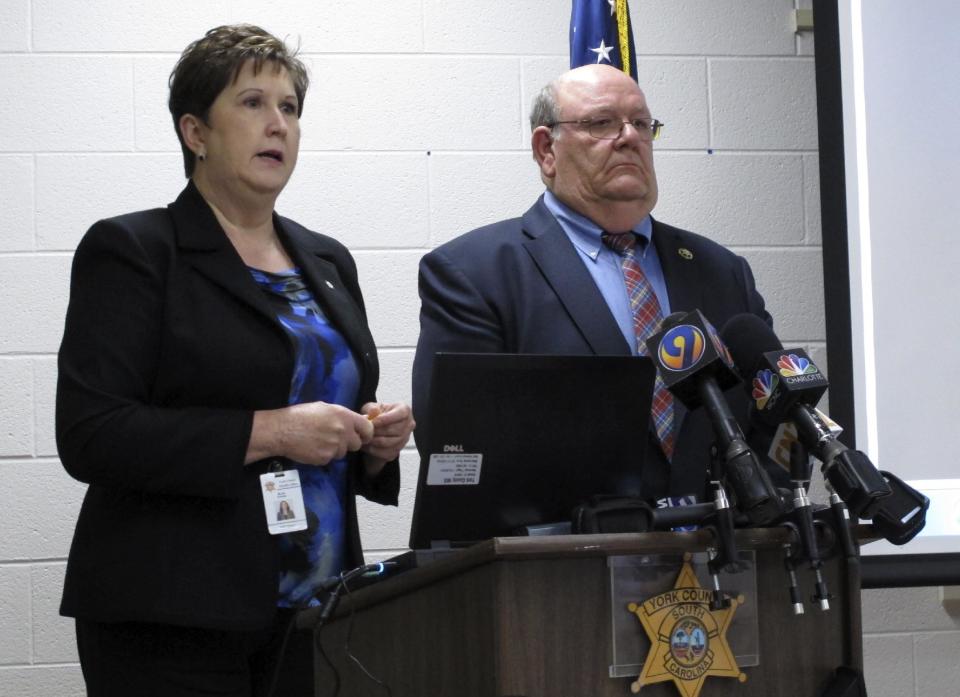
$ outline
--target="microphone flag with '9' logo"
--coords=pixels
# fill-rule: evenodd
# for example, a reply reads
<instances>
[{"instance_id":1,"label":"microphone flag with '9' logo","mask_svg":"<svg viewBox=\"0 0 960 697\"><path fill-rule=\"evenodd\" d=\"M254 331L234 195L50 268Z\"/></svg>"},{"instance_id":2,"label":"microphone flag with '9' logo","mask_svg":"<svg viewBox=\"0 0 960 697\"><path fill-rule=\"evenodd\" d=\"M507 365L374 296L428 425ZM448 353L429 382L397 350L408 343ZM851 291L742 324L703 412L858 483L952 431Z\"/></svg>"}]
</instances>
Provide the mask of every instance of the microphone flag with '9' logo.
<instances>
[{"instance_id":1,"label":"microphone flag with '9' logo","mask_svg":"<svg viewBox=\"0 0 960 697\"><path fill-rule=\"evenodd\" d=\"M713 427L717 449L717 457L711 468L711 476L732 488L737 508L746 515L751 525L766 525L779 518L783 511L779 494L754 452L750 449L738 424L727 403L723 390L738 384L741 380L733 365L731 355L715 329L699 310L694 310L676 320L648 339L647 347L667 388L690 410L702 405Z\"/></svg>"},{"instance_id":2,"label":"microphone flag with '9' logo","mask_svg":"<svg viewBox=\"0 0 960 697\"><path fill-rule=\"evenodd\" d=\"M650 337L646 342L650 357L654 359L666 388L689 409L694 409L702 403L698 381L708 375L714 378L721 391L740 383L740 377L733 367L732 357L713 326L699 310L694 310L677 318L671 317L670 327L666 321L660 331Z\"/></svg>"}]
</instances>

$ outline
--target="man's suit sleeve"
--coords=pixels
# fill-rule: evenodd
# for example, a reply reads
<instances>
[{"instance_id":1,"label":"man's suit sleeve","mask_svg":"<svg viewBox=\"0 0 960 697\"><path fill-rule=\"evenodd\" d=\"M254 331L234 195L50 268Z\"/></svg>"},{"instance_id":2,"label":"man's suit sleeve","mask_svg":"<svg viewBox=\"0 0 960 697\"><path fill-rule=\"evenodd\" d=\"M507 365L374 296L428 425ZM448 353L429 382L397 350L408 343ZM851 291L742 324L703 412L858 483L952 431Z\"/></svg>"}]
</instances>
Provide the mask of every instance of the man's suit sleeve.
<instances>
[{"instance_id":1,"label":"man's suit sleeve","mask_svg":"<svg viewBox=\"0 0 960 697\"><path fill-rule=\"evenodd\" d=\"M88 231L75 253L64 336L60 349L56 407L56 434L59 453L65 469L79 481L139 491L233 499L239 495L244 457L252 425L252 413L246 410L199 408L166 408L150 404L151 388L157 370L164 312L164 275L139 238L125 227L103 220Z\"/></svg>"},{"instance_id":2,"label":"man's suit sleeve","mask_svg":"<svg viewBox=\"0 0 960 697\"><path fill-rule=\"evenodd\" d=\"M743 415L744 421L742 425L744 433L750 446L758 456L760 461L771 477L775 486L782 488L790 488L790 479L788 473L768 456L768 452L772 443L773 431L757 428L749 418L749 406ZM737 257L739 268L739 281L746 294L747 306L749 311L762 319L772 328L774 319L766 309L764 300L757 289L751 267L745 258ZM739 384L734 389L737 396L742 398L742 388Z\"/></svg>"},{"instance_id":3,"label":"man's suit sleeve","mask_svg":"<svg viewBox=\"0 0 960 697\"><path fill-rule=\"evenodd\" d=\"M496 310L483 296L468 276L441 247L426 255L420 262L419 277L419 292L421 300L420 332L413 369L413 407L417 425L417 439L423 442L427 428L425 408L428 403L434 356L437 352L465 352L492 353L504 351L502 324Z\"/></svg>"},{"instance_id":4,"label":"man's suit sleeve","mask_svg":"<svg viewBox=\"0 0 960 697\"><path fill-rule=\"evenodd\" d=\"M757 289L754 277L750 266L746 259L742 257L737 257L739 264L740 285L745 290L747 306L750 312L762 318L769 326L773 327L773 319L765 307L765 301Z\"/></svg>"}]
</instances>

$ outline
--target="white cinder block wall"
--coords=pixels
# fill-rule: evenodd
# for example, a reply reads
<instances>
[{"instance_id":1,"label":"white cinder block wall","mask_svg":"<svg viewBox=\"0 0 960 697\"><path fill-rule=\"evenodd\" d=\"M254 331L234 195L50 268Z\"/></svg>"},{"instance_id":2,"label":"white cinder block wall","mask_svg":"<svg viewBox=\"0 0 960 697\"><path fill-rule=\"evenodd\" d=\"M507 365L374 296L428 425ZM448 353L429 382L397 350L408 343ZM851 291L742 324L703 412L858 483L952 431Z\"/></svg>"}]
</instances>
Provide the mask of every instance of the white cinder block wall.
<instances>
[{"instance_id":1,"label":"white cinder block wall","mask_svg":"<svg viewBox=\"0 0 960 697\"><path fill-rule=\"evenodd\" d=\"M300 43L312 70L299 167L277 207L281 212L345 242L355 253L383 368L382 398L410 400L410 370L417 331L416 266L424 251L472 227L524 212L542 188L528 150L526 115L535 90L566 67L569 0L436 0L255 2L251 0L159 3L147 0L1 0L0 13L0 289L0 696L42 697L84 694L70 623L57 615L65 558L84 487L68 478L58 463L53 433L55 361L66 305L71 254L83 232L98 218L169 203L183 186L180 155L166 105L166 79L182 47L214 25L249 20ZM749 256L785 344L804 345L825 365L812 35L795 35L790 12L808 0L634 0L632 10L642 78L654 114L668 125L656 153L662 194L656 213L663 220L707 234ZM934 590L864 594L867 664L872 697L957 693L958 622L940 612ZM388 556L405 548L418 463L412 451L403 456L404 483L399 510L362 506L365 546L372 557Z\"/></svg>"}]
</instances>

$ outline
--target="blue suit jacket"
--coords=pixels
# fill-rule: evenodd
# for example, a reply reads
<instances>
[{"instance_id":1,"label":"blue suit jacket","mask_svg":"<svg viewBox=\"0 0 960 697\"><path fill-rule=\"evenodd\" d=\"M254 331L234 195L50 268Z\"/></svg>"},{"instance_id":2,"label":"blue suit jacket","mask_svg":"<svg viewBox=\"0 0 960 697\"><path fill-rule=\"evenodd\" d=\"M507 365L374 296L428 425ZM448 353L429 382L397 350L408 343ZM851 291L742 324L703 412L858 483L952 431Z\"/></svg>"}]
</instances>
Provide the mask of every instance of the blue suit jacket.
<instances>
[{"instance_id":1,"label":"blue suit jacket","mask_svg":"<svg viewBox=\"0 0 960 697\"><path fill-rule=\"evenodd\" d=\"M630 349L594 282L562 228L540 199L520 218L507 220L475 230L434 249L420 263L421 328L413 372L413 406L417 423L417 443L425 443L430 426L426 412L433 357L436 352L478 352L619 355L629 355ZM700 309L719 330L732 315L751 312L771 323L747 262L718 244L696 234L654 221L652 238L662 266L672 312ZM649 498L703 492L713 433L703 409L686 413L680 409L677 445L671 466L649 432L640 436L650 438L644 475L645 493ZM739 387L726 393L733 409L746 431L747 401Z\"/></svg>"}]
</instances>

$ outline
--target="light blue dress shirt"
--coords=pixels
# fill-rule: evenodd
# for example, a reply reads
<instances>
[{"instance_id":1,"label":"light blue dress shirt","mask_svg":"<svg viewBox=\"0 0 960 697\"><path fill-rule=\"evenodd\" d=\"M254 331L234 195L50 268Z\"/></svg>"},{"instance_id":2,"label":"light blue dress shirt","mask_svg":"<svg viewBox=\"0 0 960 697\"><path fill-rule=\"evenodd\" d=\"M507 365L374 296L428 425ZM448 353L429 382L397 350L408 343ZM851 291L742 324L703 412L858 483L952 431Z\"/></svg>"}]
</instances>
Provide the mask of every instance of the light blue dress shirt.
<instances>
[{"instance_id":1,"label":"light blue dress shirt","mask_svg":"<svg viewBox=\"0 0 960 697\"><path fill-rule=\"evenodd\" d=\"M633 316L628 299L621 263L621 256L602 243L601 236L603 230L589 219L574 211L558 200L549 190L544 193L544 203L556 219L574 246L605 300L633 354L637 356L637 341L633 324ZM652 222L649 214L632 229L638 237L637 255L643 271L657 296L664 318L671 313L668 295L661 265L652 240Z\"/></svg>"}]
</instances>

